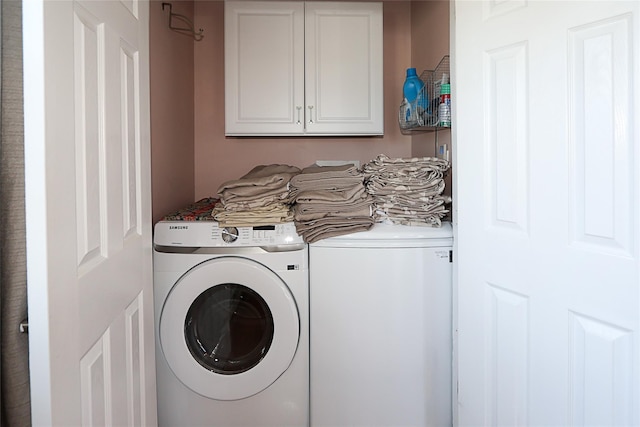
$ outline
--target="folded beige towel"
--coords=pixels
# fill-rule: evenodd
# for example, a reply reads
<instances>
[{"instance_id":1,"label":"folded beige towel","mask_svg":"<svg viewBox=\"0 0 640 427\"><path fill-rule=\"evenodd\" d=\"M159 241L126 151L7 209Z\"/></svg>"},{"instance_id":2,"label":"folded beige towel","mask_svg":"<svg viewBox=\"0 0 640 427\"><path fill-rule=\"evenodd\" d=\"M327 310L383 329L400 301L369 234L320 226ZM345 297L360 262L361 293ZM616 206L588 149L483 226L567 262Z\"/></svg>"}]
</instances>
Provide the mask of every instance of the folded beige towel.
<instances>
[{"instance_id":1,"label":"folded beige towel","mask_svg":"<svg viewBox=\"0 0 640 427\"><path fill-rule=\"evenodd\" d=\"M327 188L338 187L364 181L364 175L353 165L327 166L321 166L313 165L302 170L301 173L291 179L291 188Z\"/></svg>"},{"instance_id":2,"label":"folded beige towel","mask_svg":"<svg viewBox=\"0 0 640 427\"><path fill-rule=\"evenodd\" d=\"M319 220L306 222L295 222L297 233L302 236L305 242L312 243L325 238L348 234L361 231L365 231L371 228L374 222L372 217L336 218L324 218Z\"/></svg>"},{"instance_id":3,"label":"folded beige towel","mask_svg":"<svg viewBox=\"0 0 640 427\"><path fill-rule=\"evenodd\" d=\"M225 182L218 189L218 193L223 200L223 195L227 197L235 196L250 197L266 193L271 190L278 190L283 191L287 189L287 185L292 177L300 173L300 169L293 166L277 164L271 165L260 165L255 167L245 175L238 179Z\"/></svg>"},{"instance_id":4,"label":"folded beige towel","mask_svg":"<svg viewBox=\"0 0 640 427\"><path fill-rule=\"evenodd\" d=\"M294 205L294 220L302 222L316 220L321 218L332 217L352 218L353 217L372 217L372 205L369 199L364 202L351 205L315 205L311 208L298 204Z\"/></svg>"},{"instance_id":5,"label":"folded beige towel","mask_svg":"<svg viewBox=\"0 0 640 427\"><path fill-rule=\"evenodd\" d=\"M301 191L295 196L294 201L301 204L334 203L340 203L367 198L367 194L364 185L360 184L352 187L339 190L317 190Z\"/></svg>"}]
</instances>

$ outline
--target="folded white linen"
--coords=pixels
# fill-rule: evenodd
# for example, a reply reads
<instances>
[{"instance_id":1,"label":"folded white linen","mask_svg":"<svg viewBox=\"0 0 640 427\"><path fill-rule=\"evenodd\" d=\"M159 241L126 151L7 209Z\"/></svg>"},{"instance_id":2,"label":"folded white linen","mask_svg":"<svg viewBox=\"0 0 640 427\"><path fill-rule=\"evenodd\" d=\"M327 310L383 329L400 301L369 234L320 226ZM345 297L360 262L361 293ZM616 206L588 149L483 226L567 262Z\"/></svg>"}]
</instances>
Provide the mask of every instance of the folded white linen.
<instances>
[{"instance_id":1,"label":"folded white linen","mask_svg":"<svg viewBox=\"0 0 640 427\"><path fill-rule=\"evenodd\" d=\"M244 211L231 211L221 206L216 206L212 213L215 220L219 222L221 226L240 226L267 225L293 221L293 212L290 205L280 204L272 204L267 206Z\"/></svg>"}]
</instances>

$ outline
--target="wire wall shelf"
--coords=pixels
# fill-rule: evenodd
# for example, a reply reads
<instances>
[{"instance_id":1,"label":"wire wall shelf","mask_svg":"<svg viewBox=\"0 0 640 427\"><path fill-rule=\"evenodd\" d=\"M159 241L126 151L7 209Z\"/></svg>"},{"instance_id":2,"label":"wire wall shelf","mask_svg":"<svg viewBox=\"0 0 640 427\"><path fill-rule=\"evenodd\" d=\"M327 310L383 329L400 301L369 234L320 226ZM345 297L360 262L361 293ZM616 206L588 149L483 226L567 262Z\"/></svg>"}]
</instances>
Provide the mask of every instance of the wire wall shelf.
<instances>
[{"instance_id":1,"label":"wire wall shelf","mask_svg":"<svg viewBox=\"0 0 640 427\"><path fill-rule=\"evenodd\" d=\"M410 103L404 99L399 109L398 118L400 129L404 132L409 132L415 130L425 130L450 128L450 103L448 112L440 108L442 83L449 84L450 74L450 64L449 55L445 55L434 70L426 70L421 73L419 78L425 84L414 101ZM448 113L448 117L444 116Z\"/></svg>"}]
</instances>

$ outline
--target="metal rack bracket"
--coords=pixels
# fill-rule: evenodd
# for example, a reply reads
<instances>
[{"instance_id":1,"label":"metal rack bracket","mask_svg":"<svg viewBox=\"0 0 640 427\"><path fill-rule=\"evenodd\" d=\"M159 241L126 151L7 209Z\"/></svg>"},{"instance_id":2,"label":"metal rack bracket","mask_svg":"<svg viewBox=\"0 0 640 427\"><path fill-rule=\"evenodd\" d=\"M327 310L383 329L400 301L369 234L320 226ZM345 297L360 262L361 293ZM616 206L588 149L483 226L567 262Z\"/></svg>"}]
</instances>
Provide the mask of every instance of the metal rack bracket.
<instances>
[{"instance_id":1,"label":"metal rack bracket","mask_svg":"<svg viewBox=\"0 0 640 427\"><path fill-rule=\"evenodd\" d=\"M201 27L197 32L191 20L184 15L178 14L172 12L172 3L162 2L162 9L168 8L169 14L169 28L172 30L182 34L190 36L196 41L201 41L204 37L203 30ZM176 25L173 21L179 21L182 25Z\"/></svg>"}]
</instances>

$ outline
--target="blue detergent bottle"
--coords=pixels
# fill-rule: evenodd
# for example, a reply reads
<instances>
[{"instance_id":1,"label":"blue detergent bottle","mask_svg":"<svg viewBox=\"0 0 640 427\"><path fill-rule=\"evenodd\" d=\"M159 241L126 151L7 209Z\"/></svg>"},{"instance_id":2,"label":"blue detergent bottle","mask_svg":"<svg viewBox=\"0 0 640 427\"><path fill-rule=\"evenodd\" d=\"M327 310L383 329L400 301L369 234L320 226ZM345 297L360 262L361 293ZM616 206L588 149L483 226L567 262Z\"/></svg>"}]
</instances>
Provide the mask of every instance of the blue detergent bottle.
<instances>
[{"instance_id":1,"label":"blue detergent bottle","mask_svg":"<svg viewBox=\"0 0 640 427\"><path fill-rule=\"evenodd\" d=\"M426 110L426 104L427 96L423 89L424 88L424 84L418 76L416 72L416 68L408 68L406 72L406 78L403 87L403 94L409 105L406 112L406 116L405 120L408 122L417 120L421 121L422 116Z\"/></svg>"}]
</instances>

